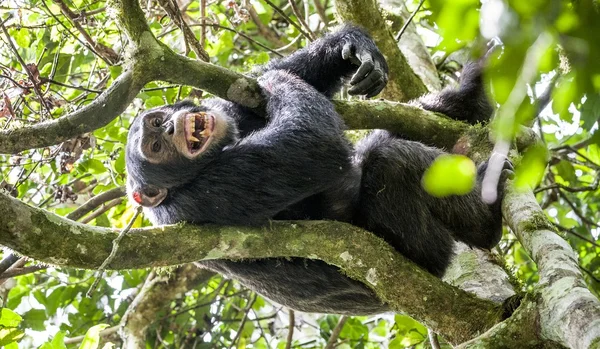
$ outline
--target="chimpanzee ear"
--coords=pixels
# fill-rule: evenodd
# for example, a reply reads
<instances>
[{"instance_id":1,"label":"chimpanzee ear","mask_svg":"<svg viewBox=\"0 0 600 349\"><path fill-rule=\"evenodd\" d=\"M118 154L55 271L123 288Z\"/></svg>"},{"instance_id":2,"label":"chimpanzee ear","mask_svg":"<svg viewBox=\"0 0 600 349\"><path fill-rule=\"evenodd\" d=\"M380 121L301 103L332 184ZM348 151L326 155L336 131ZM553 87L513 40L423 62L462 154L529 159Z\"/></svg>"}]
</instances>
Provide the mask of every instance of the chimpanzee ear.
<instances>
[{"instance_id":1,"label":"chimpanzee ear","mask_svg":"<svg viewBox=\"0 0 600 349\"><path fill-rule=\"evenodd\" d=\"M168 193L168 190L164 188L160 188L152 185L147 185L143 187L137 187L133 188L130 192L131 197L133 201L140 205L144 207L154 207L159 205L166 197Z\"/></svg>"}]
</instances>

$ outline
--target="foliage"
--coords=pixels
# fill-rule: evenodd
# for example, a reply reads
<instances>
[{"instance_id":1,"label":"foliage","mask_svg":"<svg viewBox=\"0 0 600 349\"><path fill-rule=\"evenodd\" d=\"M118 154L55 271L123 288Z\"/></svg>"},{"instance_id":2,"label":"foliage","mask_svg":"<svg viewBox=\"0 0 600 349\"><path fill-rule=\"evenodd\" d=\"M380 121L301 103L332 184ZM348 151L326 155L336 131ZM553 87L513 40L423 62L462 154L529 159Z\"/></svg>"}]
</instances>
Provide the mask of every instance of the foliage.
<instances>
[{"instance_id":1,"label":"foliage","mask_svg":"<svg viewBox=\"0 0 600 349\"><path fill-rule=\"evenodd\" d=\"M454 59L462 52L480 48L481 42L497 36L504 44L489 61L488 77L494 99L500 104L495 134L498 139L511 138L520 125L533 126L542 138L543 146L527 151L517 169L518 181L536 187L537 197L556 227L579 254L580 265L593 292L600 294L600 215L600 134L597 123L600 118L600 48L596 37L600 30L597 1L519 0L490 0L479 10L479 0L454 1L428 0L413 20L427 41L443 82L456 80ZM24 126L56 118L91 102L121 74L126 39L108 12L106 1L9 0L0 4L0 22L4 22L9 36L1 35L3 48L0 52L0 127L5 128ZM0 318L0 344L8 348L24 347L59 348L94 348L105 343L119 343L118 336L99 336L100 329L117 326L149 273L146 269L108 273L88 299L85 294L93 283L93 272L38 266L32 261L19 267L25 275L0 280L3 303ZM56 146L10 155L0 155L0 187L26 202L66 216L90 198L125 184L124 145L129 124L140 110L188 98L203 98L203 93L186 86L149 83L126 112L105 127ZM285 348L288 329L288 311L218 276L184 294L156 317L147 339L148 347L192 347ZM283 17L264 1L252 0L247 8L244 1L208 1L203 31L201 1L180 2L181 13L211 57L211 62L244 73L254 66L303 46L309 41L289 21L301 22L284 0L274 1L289 18ZM337 338L338 348L429 347L426 328L406 316L349 317ZM340 316L296 314L293 346L305 348L323 347L331 338ZM537 268L509 231L497 250L524 290L537 281ZM469 189L475 169L469 160L466 175L456 177L456 168L464 168L462 158L430 169L434 174L423 181L441 196ZM147 19L154 34L170 47L190 57L196 57L179 30L156 2L144 2ZM98 226L124 227L135 213L121 196L103 203L79 221ZM310 30L318 35L335 24L333 6L323 0L297 2ZM409 10L416 9L418 1L408 1ZM149 224L140 218L134 226ZM31 265L37 272L25 273ZM121 59L115 65L112 54Z\"/></svg>"}]
</instances>

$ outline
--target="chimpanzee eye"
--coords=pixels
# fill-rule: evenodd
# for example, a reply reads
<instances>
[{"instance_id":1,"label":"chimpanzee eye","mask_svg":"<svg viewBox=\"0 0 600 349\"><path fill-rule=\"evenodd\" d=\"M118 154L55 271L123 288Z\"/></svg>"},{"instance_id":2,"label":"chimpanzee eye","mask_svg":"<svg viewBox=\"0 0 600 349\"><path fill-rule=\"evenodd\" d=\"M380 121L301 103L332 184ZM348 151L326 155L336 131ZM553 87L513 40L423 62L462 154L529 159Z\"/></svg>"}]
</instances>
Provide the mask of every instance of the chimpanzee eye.
<instances>
[{"instance_id":1,"label":"chimpanzee eye","mask_svg":"<svg viewBox=\"0 0 600 349\"><path fill-rule=\"evenodd\" d=\"M156 117L151 120L151 125L154 127L160 127L162 124L162 119L160 117Z\"/></svg>"},{"instance_id":2,"label":"chimpanzee eye","mask_svg":"<svg viewBox=\"0 0 600 349\"><path fill-rule=\"evenodd\" d=\"M158 141L157 141L152 144L152 151L155 152L155 153L160 151L161 147L161 143Z\"/></svg>"}]
</instances>

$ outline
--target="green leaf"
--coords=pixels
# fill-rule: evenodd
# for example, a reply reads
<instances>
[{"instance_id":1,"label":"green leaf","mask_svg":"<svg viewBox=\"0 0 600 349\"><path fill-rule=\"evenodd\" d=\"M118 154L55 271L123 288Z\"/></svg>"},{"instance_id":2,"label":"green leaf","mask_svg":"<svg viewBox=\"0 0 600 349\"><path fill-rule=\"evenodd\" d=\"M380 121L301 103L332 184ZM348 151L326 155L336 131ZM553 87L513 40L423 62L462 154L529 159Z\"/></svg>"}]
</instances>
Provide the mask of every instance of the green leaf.
<instances>
[{"instance_id":1,"label":"green leaf","mask_svg":"<svg viewBox=\"0 0 600 349\"><path fill-rule=\"evenodd\" d=\"M3 327L17 327L21 322L23 320L22 317L17 314L13 311L7 308L2 308L0 311L0 326Z\"/></svg>"},{"instance_id":2,"label":"green leaf","mask_svg":"<svg viewBox=\"0 0 600 349\"><path fill-rule=\"evenodd\" d=\"M369 330L367 326L355 318L349 318L344 325L340 334L340 338L355 340L355 341L363 339L365 340L368 339Z\"/></svg>"},{"instance_id":3,"label":"green leaf","mask_svg":"<svg viewBox=\"0 0 600 349\"><path fill-rule=\"evenodd\" d=\"M65 332L61 331L59 331L54 337L51 342L47 342L42 345L39 349L65 349L67 348L65 344L64 343Z\"/></svg>"},{"instance_id":4,"label":"green leaf","mask_svg":"<svg viewBox=\"0 0 600 349\"><path fill-rule=\"evenodd\" d=\"M0 347L3 348L12 343L15 343L20 340L24 336L24 332L18 329L14 328L2 328L4 329L0 329Z\"/></svg>"},{"instance_id":5,"label":"green leaf","mask_svg":"<svg viewBox=\"0 0 600 349\"><path fill-rule=\"evenodd\" d=\"M153 96L145 100L144 104L146 108L151 108L164 105L165 103L162 98L163 97L157 96Z\"/></svg>"},{"instance_id":6,"label":"green leaf","mask_svg":"<svg viewBox=\"0 0 600 349\"><path fill-rule=\"evenodd\" d=\"M37 331L42 331L46 329L44 323L47 318L45 310L41 309L33 309L24 314L23 318L25 323L27 327Z\"/></svg>"},{"instance_id":7,"label":"green leaf","mask_svg":"<svg viewBox=\"0 0 600 349\"><path fill-rule=\"evenodd\" d=\"M395 321L397 329L397 337L394 339L400 341L394 345L400 345L401 348L412 346L421 342L425 340L427 333L427 329L421 324L415 320L410 317L405 315L401 315L397 314L395 317ZM390 349L392 346L390 342Z\"/></svg>"},{"instance_id":8,"label":"green leaf","mask_svg":"<svg viewBox=\"0 0 600 349\"><path fill-rule=\"evenodd\" d=\"M451 195L463 195L469 193L473 188L475 184L476 174L476 167L472 160L465 156L461 155L454 155L446 154L438 157L426 171L421 182L425 190L431 195L438 197L445 197Z\"/></svg>"},{"instance_id":9,"label":"green leaf","mask_svg":"<svg viewBox=\"0 0 600 349\"><path fill-rule=\"evenodd\" d=\"M583 127L588 130L590 130L600 118L600 95L594 94L588 94L585 101L581 107L581 119L583 122Z\"/></svg>"},{"instance_id":10,"label":"green leaf","mask_svg":"<svg viewBox=\"0 0 600 349\"><path fill-rule=\"evenodd\" d=\"M97 349L99 344L100 332L101 331L109 326L108 324L99 324L89 328L85 335L84 339L80 345L79 349Z\"/></svg>"},{"instance_id":11,"label":"green leaf","mask_svg":"<svg viewBox=\"0 0 600 349\"><path fill-rule=\"evenodd\" d=\"M29 31L23 28L20 29L13 32L13 38L17 44L19 46L23 48L29 48L31 43L31 40Z\"/></svg>"},{"instance_id":12,"label":"green leaf","mask_svg":"<svg viewBox=\"0 0 600 349\"><path fill-rule=\"evenodd\" d=\"M78 171L82 173L87 173L98 174L105 173L106 169L103 163L100 161L96 159L90 158L79 163L78 166Z\"/></svg>"},{"instance_id":13,"label":"green leaf","mask_svg":"<svg viewBox=\"0 0 600 349\"><path fill-rule=\"evenodd\" d=\"M540 182L544 174L547 163L547 149L542 146L533 146L526 151L521 162L517 167L515 171L515 186L518 188L535 188Z\"/></svg>"}]
</instances>

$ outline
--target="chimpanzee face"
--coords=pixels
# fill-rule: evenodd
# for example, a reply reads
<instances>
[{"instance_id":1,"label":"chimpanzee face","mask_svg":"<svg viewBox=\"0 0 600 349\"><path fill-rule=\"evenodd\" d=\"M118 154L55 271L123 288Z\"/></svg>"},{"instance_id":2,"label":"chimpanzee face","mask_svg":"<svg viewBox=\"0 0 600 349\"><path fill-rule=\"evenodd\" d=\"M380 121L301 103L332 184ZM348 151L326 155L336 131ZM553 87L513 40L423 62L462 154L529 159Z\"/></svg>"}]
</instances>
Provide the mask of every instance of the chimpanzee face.
<instances>
[{"instance_id":1,"label":"chimpanzee face","mask_svg":"<svg viewBox=\"0 0 600 349\"><path fill-rule=\"evenodd\" d=\"M194 111L187 108L177 110L160 107L145 112L135 121L139 124L135 138L129 141L138 142L138 151L143 158L154 164L169 163L181 156L193 160L201 156L215 143L226 135L229 121L227 117L218 111L213 110L199 111Z\"/></svg>"},{"instance_id":2,"label":"chimpanzee face","mask_svg":"<svg viewBox=\"0 0 600 349\"><path fill-rule=\"evenodd\" d=\"M202 106L197 106L190 102L183 102L177 104L154 108L144 112L134 120L129 131L127 147L128 192L134 201L143 206L152 207L159 205L166 197L169 188L194 176L195 166L201 166L196 162L212 153L217 154L218 150L237 139L237 127L234 120L222 112Z\"/></svg>"}]
</instances>

